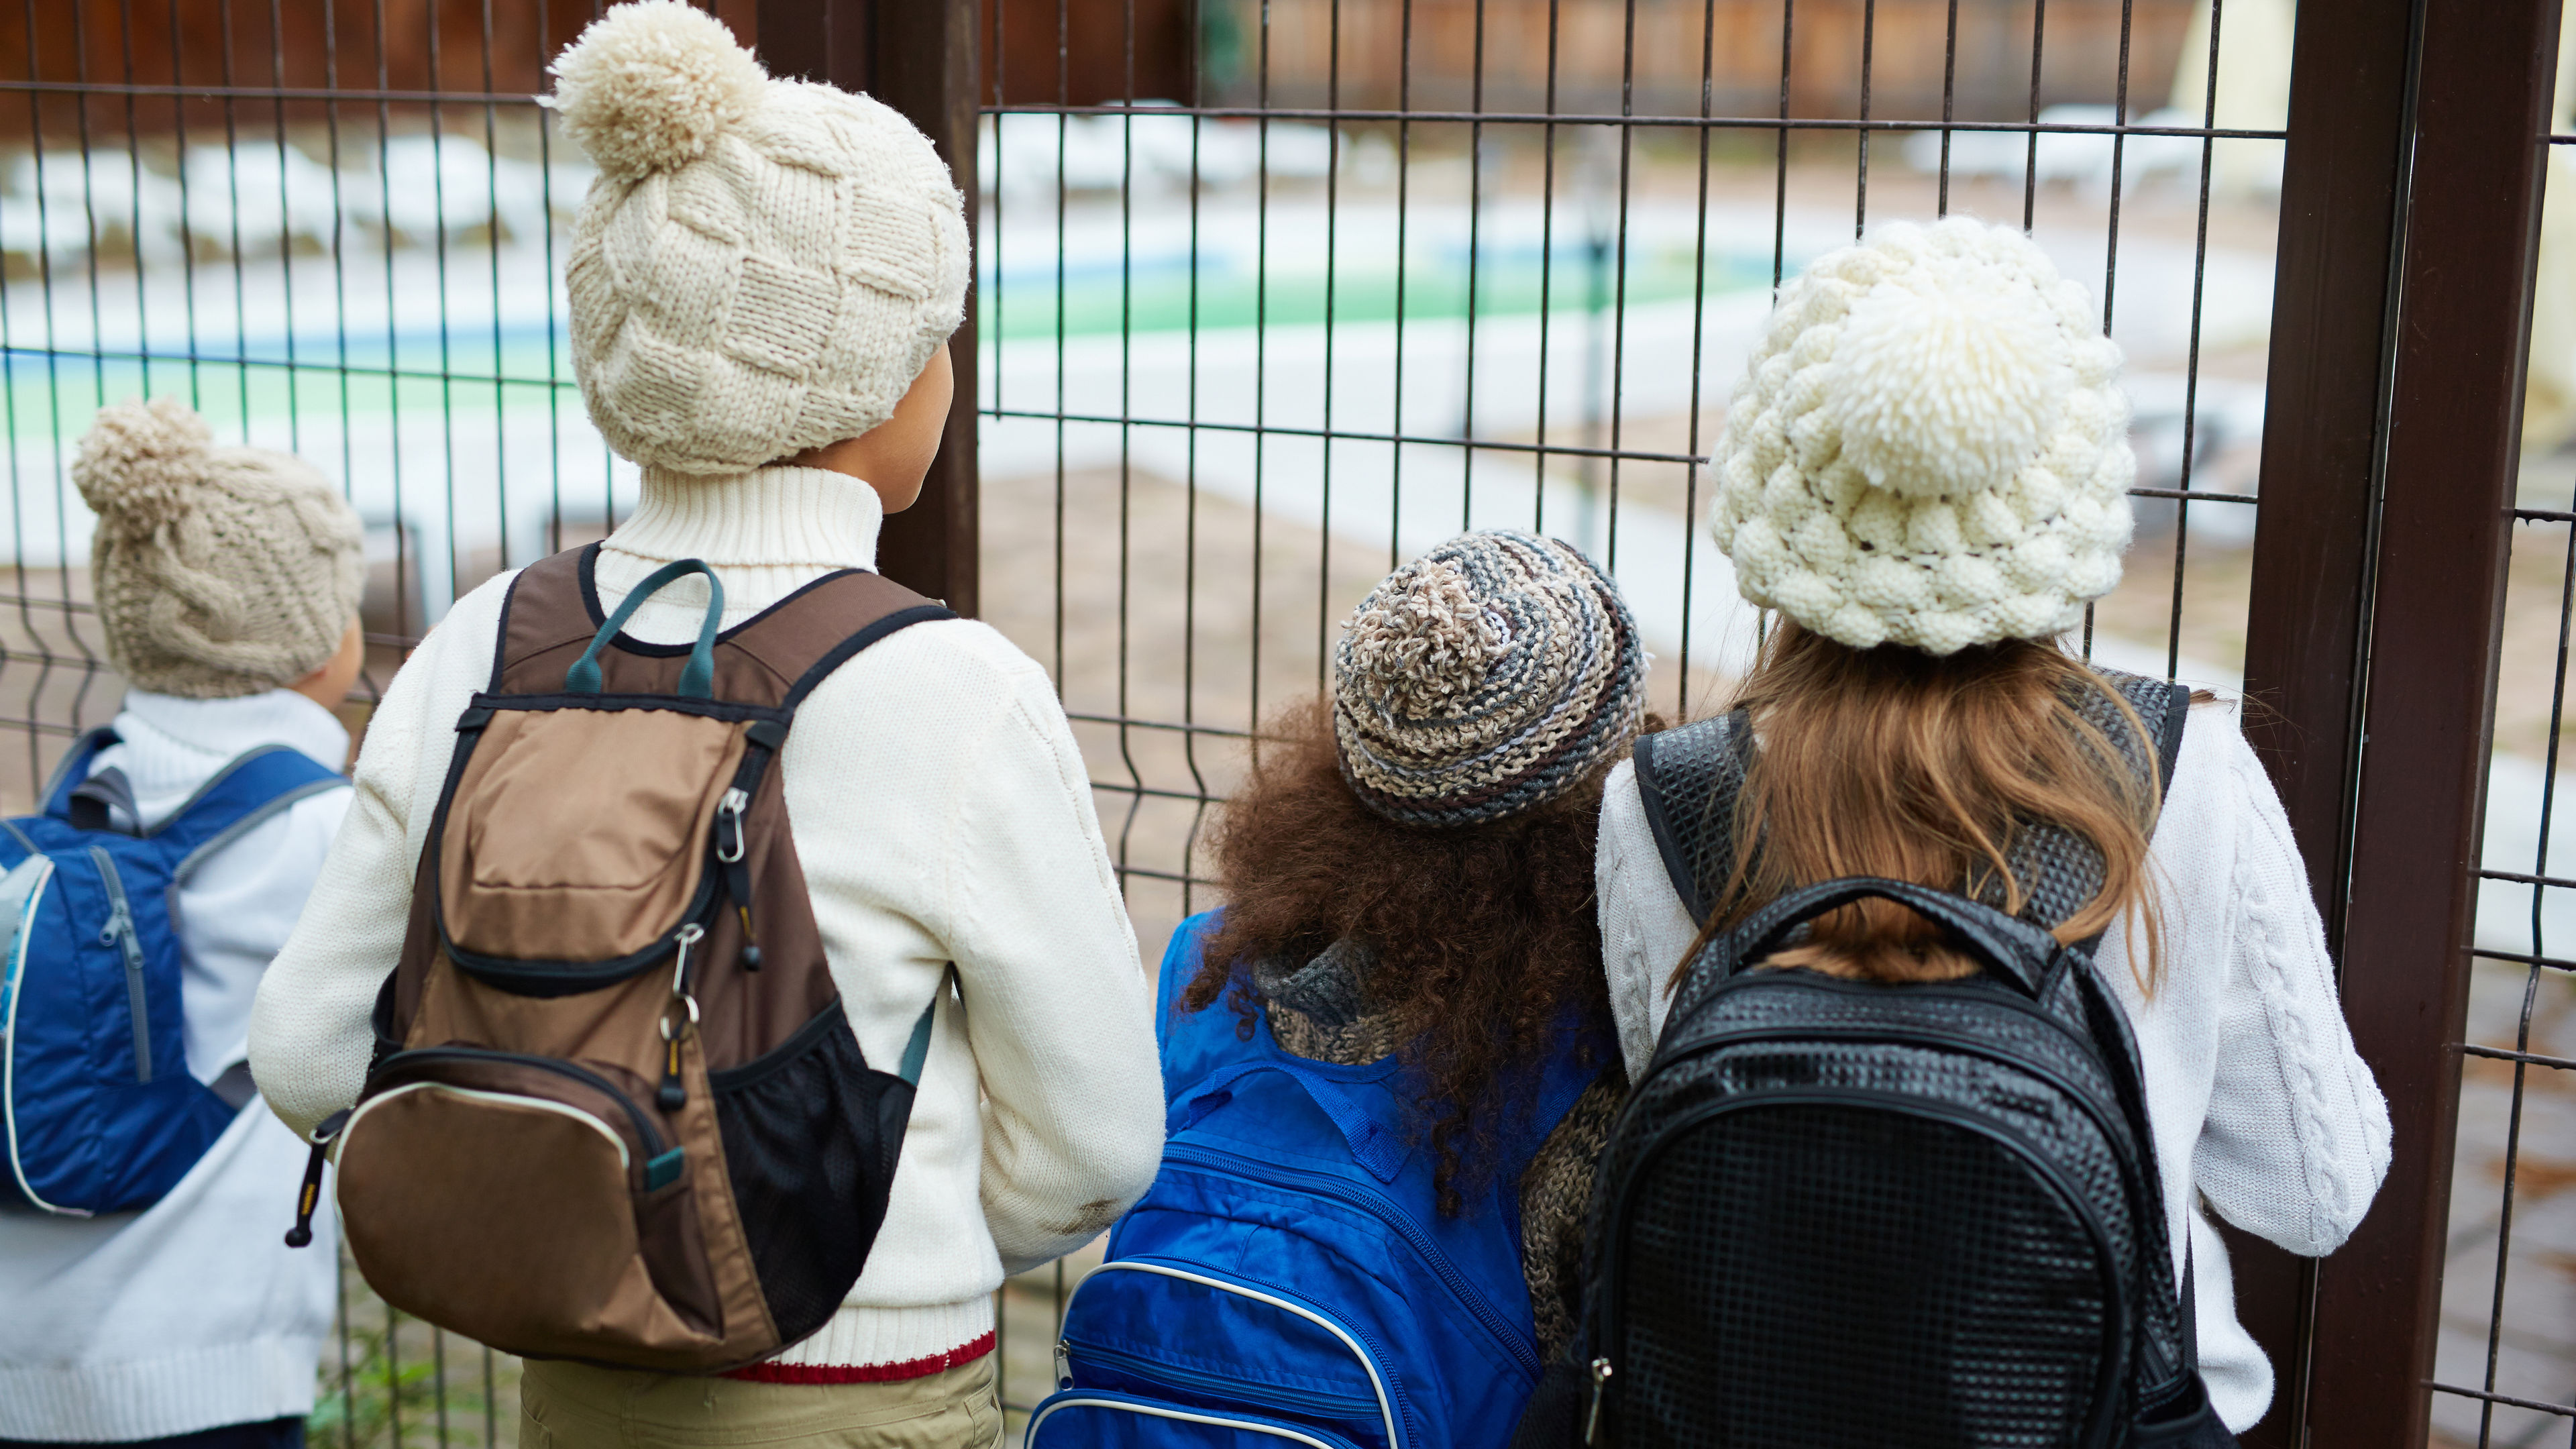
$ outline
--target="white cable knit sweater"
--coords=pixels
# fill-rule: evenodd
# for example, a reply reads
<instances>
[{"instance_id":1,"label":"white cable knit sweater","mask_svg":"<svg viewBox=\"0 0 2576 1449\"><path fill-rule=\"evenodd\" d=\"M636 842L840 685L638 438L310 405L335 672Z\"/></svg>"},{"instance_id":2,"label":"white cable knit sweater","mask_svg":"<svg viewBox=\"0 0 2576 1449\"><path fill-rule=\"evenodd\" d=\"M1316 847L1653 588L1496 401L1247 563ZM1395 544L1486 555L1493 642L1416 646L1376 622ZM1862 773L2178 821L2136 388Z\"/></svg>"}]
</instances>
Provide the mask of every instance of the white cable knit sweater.
<instances>
[{"instance_id":1,"label":"white cable knit sweater","mask_svg":"<svg viewBox=\"0 0 2576 1449\"><path fill-rule=\"evenodd\" d=\"M2273 1391L2272 1366L2236 1319L2224 1240L2193 1206L2196 1196L2233 1224L2301 1255L2320 1256L2338 1247L2361 1220L2390 1163L2390 1125L2385 1102L2350 1041L2301 859L2279 800L2241 734L2232 708L2203 705L2192 710L2169 794L2151 842L2152 874L2158 885L2164 977L2153 998L2143 995L2131 970L2126 918L2105 934L2096 964L2128 1011L2141 1054L2179 1282L2187 1227L2195 1256L2201 1372L2221 1418L2239 1432L2261 1418ZM1631 764L1622 762L1607 781L1596 870L1610 996L1632 1078L1647 1065L1670 1005L1664 984L1697 932L1670 881L1644 813Z\"/></svg>"},{"instance_id":2,"label":"white cable knit sweater","mask_svg":"<svg viewBox=\"0 0 2576 1449\"><path fill-rule=\"evenodd\" d=\"M988 626L963 619L903 629L845 664L804 701L781 759L793 832L832 973L868 1059L892 1064L950 961L958 966L964 1010L942 1008L883 1223L864 1271L837 1317L777 1361L840 1368L935 1368L977 1350L994 1328L990 1295L1004 1276L1064 1253L1098 1233L1148 1185L1160 1160L1162 1102L1148 988L1072 735L1044 671ZM488 678L506 575L465 596L397 675L371 725L355 772L356 800L304 920L268 974L251 1025L252 1070L278 1114L301 1131L356 1098L369 1055L368 1007L399 951L416 863L450 756L453 721ZM688 479L646 472L641 508L607 540L595 572L605 608L662 563L690 556L713 563L724 587L728 628L837 566L872 567L881 512L873 489L821 470L770 467L733 479ZM707 592L694 575L647 600L626 632L649 643L695 638Z\"/></svg>"}]
</instances>

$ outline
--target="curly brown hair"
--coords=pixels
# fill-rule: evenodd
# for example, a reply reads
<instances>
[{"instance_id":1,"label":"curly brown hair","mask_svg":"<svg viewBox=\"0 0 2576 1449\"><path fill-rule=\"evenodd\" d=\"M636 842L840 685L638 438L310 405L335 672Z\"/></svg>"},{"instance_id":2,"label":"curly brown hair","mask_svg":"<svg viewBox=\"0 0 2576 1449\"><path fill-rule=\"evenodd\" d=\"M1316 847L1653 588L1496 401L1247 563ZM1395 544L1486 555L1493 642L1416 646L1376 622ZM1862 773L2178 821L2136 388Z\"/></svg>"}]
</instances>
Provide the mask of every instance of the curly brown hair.
<instances>
[{"instance_id":1,"label":"curly brown hair","mask_svg":"<svg viewBox=\"0 0 2576 1449\"><path fill-rule=\"evenodd\" d=\"M1509 819L1457 829L1408 826L1380 817L1360 803L1339 773L1329 710L1310 701L1273 721L1245 788L1227 805L1213 849L1228 908L1182 1001L1184 1010L1204 1010L1239 980L1236 964L1282 958L1304 962L1345 936L1368 945L1378 960L1368 979L1369 1007L1391 1015L1402 1056L1430 1082L1425 1138L1434 1151L1441 1211L1457 1214L1466 1188L1485 1179L1498 1130L1511 1114L1529 1112L1537 1074L1505 1070L1543 1056L1571 1006L1588 1023L1610 1020L1594 901L1594 854L1604 769L1565 796ZM1232 1001L1248 1017L1262 1007L1247 979Z\"/></svg>"}]
</instances>

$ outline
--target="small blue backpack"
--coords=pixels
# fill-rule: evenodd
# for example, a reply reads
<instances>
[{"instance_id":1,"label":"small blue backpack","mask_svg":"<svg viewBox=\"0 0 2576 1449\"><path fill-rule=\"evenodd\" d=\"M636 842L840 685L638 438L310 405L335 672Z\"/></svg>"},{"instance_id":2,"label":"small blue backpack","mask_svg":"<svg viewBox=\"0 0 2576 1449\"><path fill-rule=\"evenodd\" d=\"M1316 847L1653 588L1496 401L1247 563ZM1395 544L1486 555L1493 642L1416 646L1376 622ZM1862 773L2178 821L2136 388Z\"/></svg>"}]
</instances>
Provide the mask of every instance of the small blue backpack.
<instances>
[{"instance_id":1,"label":"small blue backpack","mask_svg":"<svg viewBox=\"0 0 2576 1449\"><path fill-rule=\"evenodd\" d=\"M78 740L47 787L44 814L0 822L0 1124L10 1169L0 1205L79 1217L142 1208L168 1193L231 1124L248 1091L225 1094L196 1080L186 1065L181 990L183 954L172 911L176 890L205 858L297 801L347 781L294 749L270 745L237 757L159 826L139 834L117 827L116 809L133 825L132 796L115 770L91 779L88 766L117 736L102 728Z\"/></svg>"},{"instance_id":2,"label":"small blue backpack","mask_svg":"<svg viewBox=\"0 0 2576 1449\"><path fill-rule=\"evenodd\" d=\"M1568 1031L1546 1064L1530 1114L1505 1122L1498 1173L1460 1217L1436 1212L1433 1155L1413 1142L1424 1086L1397 1057L1346 1067L1297 1058L1277 1046L1264 1016L1245 1017L1225 998L1194 1014L1176 1010L1219 917L1206 912L1180 924L1161 968L1157 1015L1169 1131L1160 1172L1148 1194L1112 1229L1105 1263L1080 1282L1067 1306L1057 1353L1060 1388L1033 1411L1027 1449L1500 1449L1541 1371L1519 1249L1518 1173L1616 1050L1605 1031Z\"/></svg>"}]
</instances>

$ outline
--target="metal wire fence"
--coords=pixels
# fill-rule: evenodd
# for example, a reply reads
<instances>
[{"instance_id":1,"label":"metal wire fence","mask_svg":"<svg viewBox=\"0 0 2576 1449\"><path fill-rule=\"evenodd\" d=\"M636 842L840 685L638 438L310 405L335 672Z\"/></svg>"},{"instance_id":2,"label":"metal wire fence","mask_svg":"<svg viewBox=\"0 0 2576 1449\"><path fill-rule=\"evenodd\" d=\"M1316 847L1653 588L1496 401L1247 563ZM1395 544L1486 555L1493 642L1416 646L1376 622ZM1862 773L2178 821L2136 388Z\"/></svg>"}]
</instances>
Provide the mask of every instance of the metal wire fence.
<instances>
[{"instance_id":1,"label":"metal wire fence","mask_svg":"<svg viewBox=\"0 0 2576 1449\"><path fill-rule=\"evenodd\" d=\"M1148 965L1180 916L1211 905L1207 829L1265 722L1321 686L1336 624L1383 571L1460 528L1505 524L1568 537L1616 575L1655 654L1654 707L1674 721L1714 707L1760 630L1705 532L1706 458L1774 287L1819 253L1887 222L1964 212L2025 227L2091 295L2129 361L2140 537L2122 585L2087 614L2078 645L2111 665L2233 690L2244 681L2291 55L2288 0L982 0L976 339L983 614L1049 668L1076 723ZM99 403L147 391L187 397L230 439L297 450L337 475L369 524L369 670L352 725L416 637L481 579L613 529L636 488L584 419L567 364L559 252L590 173L531 97L542 61L592 14L576 0L25 1L0 115L0 344L8 360L9 582L0 619L0 725L20 737L0 766L0 801L21 810L67 740L117 707L87 596L88 517L66 482L67 453ZM2483 1364L2443 1350L2441 1431L2482 1446L2565 1421L2564 1269L2530 1267L2530 1115L2576 1051L2557 1037L2567 962L2548 955L2549 859L2570 589L2565 501L2517 515L2558 541L2514 559L2555 596L2507 619L2509 648L2539 648L2552 684L2529 732L2499 735L2498 772L2528 767L2538 820L2488 857L2500 935L2484 931L2471 1080L2493 1064L2500 1106L2471 1105L2458 1179L2493 1201L2484 1152L2503 1163L2490 1302L2445 1323L2483 1333ZM341 1444L492 1443L516 1415L511 1362L385 1310L350 1272L315 1435ZM1004 1290L1000 1355L1014 1425L1052 1382L1051 1342L1071 1273L1058 1264ZM791 6L714 6L747 40ZM2557 1296L2508 1302L2508 1265Z\"/></svg>"}]
</instances>

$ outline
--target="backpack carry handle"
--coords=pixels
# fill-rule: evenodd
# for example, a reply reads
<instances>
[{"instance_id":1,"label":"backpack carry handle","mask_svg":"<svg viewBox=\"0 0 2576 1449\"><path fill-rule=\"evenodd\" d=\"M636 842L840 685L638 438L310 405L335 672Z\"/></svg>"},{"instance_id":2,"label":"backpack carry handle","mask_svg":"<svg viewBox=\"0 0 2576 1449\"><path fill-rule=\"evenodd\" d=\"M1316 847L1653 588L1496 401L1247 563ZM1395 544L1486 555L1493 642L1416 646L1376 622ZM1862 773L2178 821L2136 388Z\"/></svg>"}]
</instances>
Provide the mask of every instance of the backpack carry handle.
<instances>
[{"instance_id":1,"label":"backpack carry handle","mask_svg":"<svg viewBox=\"0 0 2576 1449\"><path fill-rule=\"evenodd\" d=\"M710 596L700 630L681 675L676 693L682 697L711 698L713 690L713 646L719 631L724 602L723 586L710 565L699 559L685 559L661 566L637 585L606 620L582 656L567 671L564 688L571 693L600 693L603 675L596 658L619 633L642 603L661 588L692 572L706 575Z\"/></svg>"},{"instance_id":2,"label":"backpack carry handle","mask_svg":"<svg viewBox=\"0 0 2576 1449\"><path fill-rule=\"evenodd\" d=\"M1729 977L1773 952L1792 929L1832 910L1870 898L1886 899L1901 904L1948 930L1972 956L2030 996L2037 997L2042 987L2044 965L2062 948L2053 935L2006 913L1954 894L1911 883L1873 877L1850 877L1814 884L1791 891L1755 913L1732 932L1727 944Z\"/></svg>"}]
</instances>

